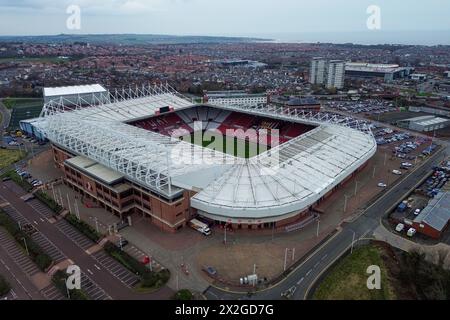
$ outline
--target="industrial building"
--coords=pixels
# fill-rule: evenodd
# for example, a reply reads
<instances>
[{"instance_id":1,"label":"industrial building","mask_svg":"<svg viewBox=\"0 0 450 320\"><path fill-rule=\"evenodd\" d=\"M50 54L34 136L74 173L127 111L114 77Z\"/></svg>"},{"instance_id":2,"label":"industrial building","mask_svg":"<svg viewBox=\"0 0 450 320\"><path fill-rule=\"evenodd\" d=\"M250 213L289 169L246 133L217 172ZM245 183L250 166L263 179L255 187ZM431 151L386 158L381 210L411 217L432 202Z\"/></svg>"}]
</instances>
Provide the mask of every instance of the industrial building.
<instances>
[{"instance_id":1,"label":"industrial building","mask_svg":"<svg viewBox=\"0 0 450 320\"><path fill-rule=\"evenodd\" d=\"M428 116L424 116L416 117L398 121L397 126L420 132L431 132L446 128L446 127L450 126L450 119L446 118L438 117L432 115Z\"/></svg>"},{"instance_id":2,"label":"industrial building","mask_svg":"<svg viewBox=\"0 0 450 320\"><path fill-rule=\"evenodd\" d=\"M234 105L249 105L268 104L268 98L267 94L251 94L244 91L237 90L235 91L210 91L204 93L204 102L213 104Z\"/></svg>"},{"instance_id":3,"label":"industrial building","mask_svg":"<svg viewBox=\"0 0 450 320\"><path fill-rule=\"evenodd\" d=\"M110 101L87 106L66 105L64 100L53 100L45 105L39 120L33 123L52 144L55 162L64 172L66 184L83 195L83 199L93 202L120 217L135 213L145 216L163 231L174 232L187 224L189 220L198 215L216 224L227 225L237 229L287 228L294 231L317 217L311 209L318 203L329 196L358 172L376 152L376 142L369 128L356 120L342 122L328 114L314 113L270 105L250 105L194 104L167 85L159 86L138 88L131 93L119 96L108 92L108 97L100 97L99 101ZM253 128L278 129L279 144L250 158L229 155L222 152L174 138L175 131L184 130L189 134L197 134L209 129L228 135L233 128L233 138L252 140L258 138L250 133ZM196 126L202 120L203 126Z\"/></svg>"},{"instance_id":4,"label":"industrial building","mask_svg":"<svg viewBox=\"0 0 450 320\"><path fill-rule=\"evenodd\" d=\"M435 239L439 239L448 226L450 221L450 192L441 192L431 200L426 208L415 218L413 222L413 226L417 231Z\"/></svg>"},{"instance_id":5,"label":"industrial building","mask_svg":"<svg viewBox=\"0 0 450 320\"><path fill-rule=\"evenodd\" d=\"M351 78L378 78L382 79L386 82L390 82L394 80L404 78L408 76L413 73L414 69L407 67L401 67L395 64L377 64L354 62L347 62L345 66L345 75Z\"/></svg>"},{"instance_id":6,"label":"industrial building","mask_svg":"<svg viewBox=\"0 0 450 320\"><path fill-rule=\"evenodd\" d=\"M427 80L427 75L425 74L415 73L410 75L411 80L418 81L423 81Z\"/></svg>"},{"instance_id":7,"label":"industrial building","mask_svg":"<svg viewBox=\"0 0 450 320\"><path fill-rule=\"evenodd\" d=\"M328 60L321 58L314 58L311 63L310 73L310 77L309 79L311 84L319 85L323 85L330 89L332 88L341 89L344 87L345 73L345 62L341 60Z\"/></svg>"}]
</instances>

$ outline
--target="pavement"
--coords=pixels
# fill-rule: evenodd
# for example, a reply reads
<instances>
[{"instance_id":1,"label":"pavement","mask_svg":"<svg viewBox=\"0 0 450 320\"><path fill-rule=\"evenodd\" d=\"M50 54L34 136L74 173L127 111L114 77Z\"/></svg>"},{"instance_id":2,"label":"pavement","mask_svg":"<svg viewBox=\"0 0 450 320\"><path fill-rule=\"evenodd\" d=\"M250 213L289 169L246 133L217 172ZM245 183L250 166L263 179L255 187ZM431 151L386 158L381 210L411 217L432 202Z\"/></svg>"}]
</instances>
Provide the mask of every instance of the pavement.
<instances>
[{"instance_id":1,"label":"pavement","mask_svg":"<svg viewBox=\"0 0 450 320\"><path fill-rule=\"evenodd\" d=\"M282 293L295 286L296 290L293 299L307 299L308 294L310 289L321 275L345 252L358 240L368 238L372 238L374 231L381 225L381 219L391 207L401 199L410 191L421 178L428 174L431 169L445 158L446 154L449 154L450 148L440 150L421 166L412 172L364 211L361 216L350 223L344 223L337 233L313 252L289 275L273 287L254 293L249 297L246 293L229 291L212 286L207 289L204 294L207 299L220 300L254 299L261 300L271 300L280 299Z\"/></svg>"}]
</instances>

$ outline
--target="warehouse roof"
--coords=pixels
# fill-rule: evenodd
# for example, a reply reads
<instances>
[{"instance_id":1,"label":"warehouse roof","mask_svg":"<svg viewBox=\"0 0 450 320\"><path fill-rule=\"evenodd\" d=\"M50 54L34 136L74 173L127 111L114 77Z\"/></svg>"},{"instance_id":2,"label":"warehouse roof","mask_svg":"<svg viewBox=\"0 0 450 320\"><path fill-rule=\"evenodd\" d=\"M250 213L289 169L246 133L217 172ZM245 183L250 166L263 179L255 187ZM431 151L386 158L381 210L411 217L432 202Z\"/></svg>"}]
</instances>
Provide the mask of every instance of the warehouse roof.
<instances>
[{"instance_id":1,"label":"warehouse roof","mask_svg":"<svg viewBox=\"0 0 450 320\"><path fill-rule=\"evenodd\" d=\"M44 88L44 97L64 96L68 95L72 95L97 93L101 92L105 93L108 91L104 87L99 84L94 84L90 85L79 85L75 86L55 87L48 87Z\"/></svg>"},{"instance_id":2,"label":"warehouse roof","mask_svg":"<svg viewBox=\"0 0 450 320\"><path fill-rule=\"evenodd\" d=\"M428 225L434 229L438 231L442 231L450 221L450 192L440 192L436 197L431 200L426 208L422 212L413 222L420 223L424 223Z\"/></svg>"}]
</instances>

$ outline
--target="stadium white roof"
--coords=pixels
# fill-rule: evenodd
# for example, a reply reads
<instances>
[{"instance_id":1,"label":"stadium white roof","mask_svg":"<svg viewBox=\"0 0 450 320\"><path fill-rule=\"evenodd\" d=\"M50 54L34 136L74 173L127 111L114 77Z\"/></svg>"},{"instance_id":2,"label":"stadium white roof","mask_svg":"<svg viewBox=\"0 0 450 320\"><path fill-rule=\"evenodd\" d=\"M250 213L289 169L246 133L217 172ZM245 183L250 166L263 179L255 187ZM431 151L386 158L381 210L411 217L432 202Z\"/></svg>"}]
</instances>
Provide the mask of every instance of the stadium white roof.
<instances>
[{"instance_id":1,"label":"stadium white roof","mask_svg":"<svg viewBox=\"0 0 450 320\"><path fill-rule=\"evenodd\" d=\"M99 84L93 84L91 85L79 85L75 86L55 87L46 87L43 89L44 97L51 97L60 96L89 94L96 93L101 93L101 92L105 93L108 91L104 87Z\"/></svg>"},{"instance_id":2,"label":"stadium white roof","mask_svg":"<svg viewBox=\"0 0 450 320\"><path fill-rule=\"evenodd\" d=\"M54 143L76 154L90 159L144 186L169 198L177 196L186 188L198 192L191 200L191 205L202 212L227 221L231 219L257 219L267 221L274 221L285 215L302 211L317 201L372 157L376 151L376 143L369 129L355 120L344 121L328 114L306 113L301 111L271 106L248 107L242 106L220 106L220 108L260 115L301 123L318 125L314 130L250 159L238 158L129 125L126 122L153 115L161 107L170 105L175 109L182 109L193 105L168 86L138 88L125 92L112 94L98 100L98 104L85 107L82 102L76 107L68 108L62 99L45 105L42 114L43 119L35 124Z\"/></svg>"}]
</instances>

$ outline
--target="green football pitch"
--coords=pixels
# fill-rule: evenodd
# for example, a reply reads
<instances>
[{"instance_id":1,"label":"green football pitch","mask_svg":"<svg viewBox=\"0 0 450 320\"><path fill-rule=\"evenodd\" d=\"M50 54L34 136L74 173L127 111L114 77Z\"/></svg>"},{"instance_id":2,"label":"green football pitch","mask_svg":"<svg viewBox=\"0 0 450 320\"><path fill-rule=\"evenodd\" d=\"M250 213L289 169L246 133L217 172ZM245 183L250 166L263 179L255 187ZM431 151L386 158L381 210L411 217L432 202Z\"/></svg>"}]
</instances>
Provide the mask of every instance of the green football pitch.
<instances>
[{"instance_id":1,"label":"green football pitch","mask_svg":"<svg viewBox=\"0 0 450 320\"><path fill-rule=\"evenodd\" d=\"M224 135L220 137L208 132L204 132L201 136L199 131L182 137L180 139L187 142L207 148L222 152L227 154L246 159L251 158L260 154L266 151L271 148L264 145L259 145L259 144L231 137L228 137Z\"/></svg>"}]
</instances>

